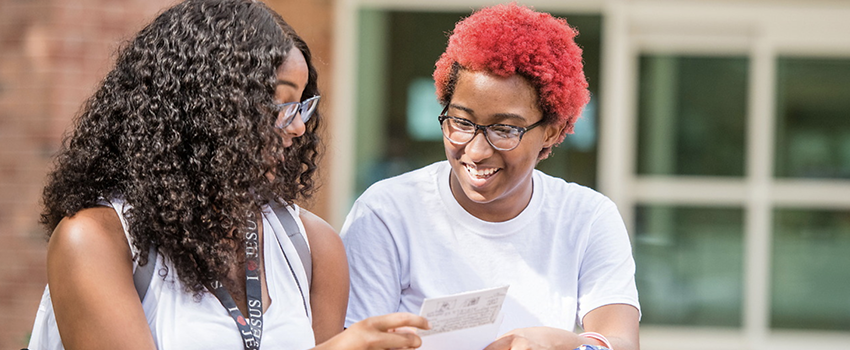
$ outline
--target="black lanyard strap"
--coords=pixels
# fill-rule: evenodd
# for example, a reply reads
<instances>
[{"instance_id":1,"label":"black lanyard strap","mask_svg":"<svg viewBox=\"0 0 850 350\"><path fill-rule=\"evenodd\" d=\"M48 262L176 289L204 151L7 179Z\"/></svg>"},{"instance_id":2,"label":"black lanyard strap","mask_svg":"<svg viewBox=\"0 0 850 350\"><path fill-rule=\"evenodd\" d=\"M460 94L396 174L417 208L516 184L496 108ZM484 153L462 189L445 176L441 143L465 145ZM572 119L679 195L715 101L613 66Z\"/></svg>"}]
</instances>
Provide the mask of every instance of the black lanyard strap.
<instances>
[{"instance_id":1,"label":"black lanyard strap","mask_svg":"<svg viewBox=\"0 0 850 350\"><path fill-rule=\"evenodd\" d=\"M260 264L259 255L260 249L258 235L258 222L254 213L249 211L247 230L245 237L245 244L246 262L245 266L246 278L246 288L248 315L247 321L236 305L232 297L223 284L218 281L212 282L213 293L227 310L236 323L244 342L243 345L246 350L259 350L263 327L263 306L261 285L259 273Z\"/></svg>"}]
</instances>

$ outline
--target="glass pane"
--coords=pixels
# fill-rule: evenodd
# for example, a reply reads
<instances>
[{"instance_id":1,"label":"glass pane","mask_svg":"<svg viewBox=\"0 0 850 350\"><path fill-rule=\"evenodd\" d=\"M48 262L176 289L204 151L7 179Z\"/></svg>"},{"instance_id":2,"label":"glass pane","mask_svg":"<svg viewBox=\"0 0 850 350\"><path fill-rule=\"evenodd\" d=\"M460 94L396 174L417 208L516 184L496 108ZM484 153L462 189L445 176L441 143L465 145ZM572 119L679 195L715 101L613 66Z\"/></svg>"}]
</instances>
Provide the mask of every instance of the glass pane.
<instances>
[{"instance_id":1,"label":"glass pane","mask_svg":"<svg viewBox=\"0 0 850 350\"><path fill-rule=\"evenodd\" d=\"M376 181L445 159L441 136L435 137L433 130L439 131L437 116L441 110L434 95L431 76L435 63L446 47L448 36L456 22L469 15L469 11L460 12L387 11L363 7L359 13L356 137L356 196ZM540 163L539 168L549 174L592 187L596 185L597 151L597 128L596 107L598 103L598 88L601 17L593 15L571 16L555 14L565 19L582 33L575 39L584 51L585 70L593 97L592 104L576 125L576 134L569 136L552 154L550 158ZM434 128L426 127L428 122L433 123Z\"/></svg>"},{"instance_id":2,"label":"glass pane","mask_svg":"<svg viewBox=\"0 0 850 350\"><path fill-rule=\"evenodd\" d=\"M661 55L645 55L640 58L638 169L639 174L662 175L744 176L744 169L748 61L747 57L700 57Z\"/></svg>"},{"instance_id":3,"label":"glass pane","mask_svg":"<svg viewBox=\"0 0 850 350\"><path fill-rule=\"evenodd\" d=\"M850 178L850 59L779 58L777 69L777 96L776 177L827 178Z\"/></svg>"},{"instance_id":4,"label":"glass pane","mask_svg":"<svg viewBox=\"0 0 850 350\"><path fill-rule=\"evenodd\" d=\"M637 207L635 238L636 279L643 313L641 324L740 327L742 318L743 276L743 210L736 208L686 207L648 205Z\"/></svg>"},{"instance_id":5,"label":"glass pane","mask_svg":"<svg viewBox=\"0 0 850 350\"><path fill-rule=\"evenodd\" d=\"M775 328L834 330L850 330L850 211L826 211L779 209L774 211L775 232L773 245L772 298L771 326Z\"/></svg>"}]
</instances>

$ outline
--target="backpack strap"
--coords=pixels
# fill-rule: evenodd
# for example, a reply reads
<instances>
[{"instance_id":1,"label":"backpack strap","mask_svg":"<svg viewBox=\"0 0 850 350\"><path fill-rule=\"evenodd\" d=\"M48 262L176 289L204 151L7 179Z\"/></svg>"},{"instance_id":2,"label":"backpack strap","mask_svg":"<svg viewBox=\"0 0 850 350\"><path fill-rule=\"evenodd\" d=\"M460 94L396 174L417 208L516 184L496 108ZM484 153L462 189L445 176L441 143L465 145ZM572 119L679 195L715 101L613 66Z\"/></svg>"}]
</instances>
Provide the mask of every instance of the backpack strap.
<instances>
[{"instance_id":1,"label":"backpack strap","mask_svg":"<svg viewBox=\"0 0 850 350\"><path fill-rule=\"evenodd\" d=\"M292 214L287 209L285 206L273 205L272 207L275 214L281 223L287 235L298 253L298 254L306 273L308 285L308 291L312 278L312 259L310 251L303 234L299 231L298 226Z\"/></svg>"},{"instance_id":2,"label":"backpack strap","mask_svg":"<svg viewBox=\"0 0 850 350\"><path fill-rule=\"evenodd\" d=\"M300 231L294 218L285 206L276 205L272 205L273 210L278 219L281 223L285 231L287 236L291 241L297 252L304 268L307 278L307 290L309 290L312 278L312 257L304 236ZM148 264L137 267L133 274L134 285L139 296L139 301L144 301L148 289L152 280L156 263L157 255L156 247L152 245L148 254Z\"/></svg>"},{"instance_id":3,"label":"backpack strap","mask_svg":"<svg viewBox=\"0 0 850 350\"><path fill-rule=\"evenodd\" d=\"M308 296L305 292L309 294L312 276L312 258L304 236L300 232L294 217L285 206L276 205L276 203L269 204L282 225L287 236L292 243L302 263L307 279L306 284L303 288L295 271L282 245L280 247L289 268L297 285L298 289L301 293L305 314L310 318L310 307L308 301ZM278 235L278 243L281 244L281 237Z\"/></svg>"},{"instance_id":4,"label":"backpack strap","mask_svg":"<svg viewBox=\"0 0 850 350\"><path fill-rule=\"evenodd\" d=\"M157 257L157 251L155 246L151 245L148 256L147 264L137 267L133 274L133 279L136 290L139 296L139 300L143 302L153 276Z\"/></svg>"}]
</instances>

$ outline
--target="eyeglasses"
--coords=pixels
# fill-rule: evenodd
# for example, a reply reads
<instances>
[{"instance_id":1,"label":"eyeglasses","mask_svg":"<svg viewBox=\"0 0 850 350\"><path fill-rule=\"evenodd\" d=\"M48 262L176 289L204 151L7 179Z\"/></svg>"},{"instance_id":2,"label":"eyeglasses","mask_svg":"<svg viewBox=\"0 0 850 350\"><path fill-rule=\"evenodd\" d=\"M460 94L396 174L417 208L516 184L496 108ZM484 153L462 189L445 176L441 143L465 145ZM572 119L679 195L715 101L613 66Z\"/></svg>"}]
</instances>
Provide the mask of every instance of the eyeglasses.
<instances>
[{"instance_id":1,"label":"eyeglasses","mask_svg":"<svg viewBox=\"0 0 850 350\"><path fill-rule=\"evenodd\" d=\"M293 122L296 115L300 113L302 122L305 123L311 118L318 104L320 97L318 95L307 99L302 102L291 102L276 105L279 110L278 118L275 124L276 127L282 129L287 127Z\"/></svg>"},{"instance_id":2,"label":"eyeglasses","mask_svg":"<svg viewBox=\"0 0 850 350\"><path fill-rule=\"evenodd\" d=\"M487 141L494 149L502 151L508 151L512 150L518 146L524 134L528 131L542 124L544 120L543 119L527 127L522 127L510 125L502 124L478 125L466 119L444 115L449 107L446 107L438 118L439 120L444 137L451 142L458 145L464 145L471 141L477 134L480 129L483 132Z\"/></svg>"}]
</instances>

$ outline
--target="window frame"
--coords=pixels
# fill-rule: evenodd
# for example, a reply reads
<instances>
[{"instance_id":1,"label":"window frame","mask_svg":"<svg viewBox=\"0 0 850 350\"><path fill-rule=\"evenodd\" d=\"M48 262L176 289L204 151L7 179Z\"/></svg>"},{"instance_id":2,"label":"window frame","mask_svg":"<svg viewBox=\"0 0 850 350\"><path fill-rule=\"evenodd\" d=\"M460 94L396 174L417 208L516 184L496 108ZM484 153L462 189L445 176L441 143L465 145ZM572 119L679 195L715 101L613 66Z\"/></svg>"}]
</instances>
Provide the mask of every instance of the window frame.
<instances>
[{"instance_id":1,"label":"window frame","mask_svg":"<svg viewBox=\"0 0 850 350\"><path fill-rule=\"evenodd\" d=\"M745 246L743 327L739 329L714 329L698 327L641 326L643 348L660 349L795 349L803 347L836 347L850 343L850 333L780 330L770 328L770 290L773 219L774 208L850 209L850 180L779 179L774 176L776 65L778 57L793 56L812 58L833 57L850 58L850 41L837 35L850 29L840 18L850 15L850 7L794 4L664 3L639 2L615 7L605 13L603 47L607 48L602 65L602 88L607 104L602 106L605 129L601 131L599 180L600 190L617 203L632 233L635 205L642 204L741 206L745 211L744 242ZM638 63L640 55L653 53L682 55L729 56L747 55L750 61L745 150L745 176L740 178L686 176L663 176L637 175L637 89Z\"/></svg>"}]
</instances>

